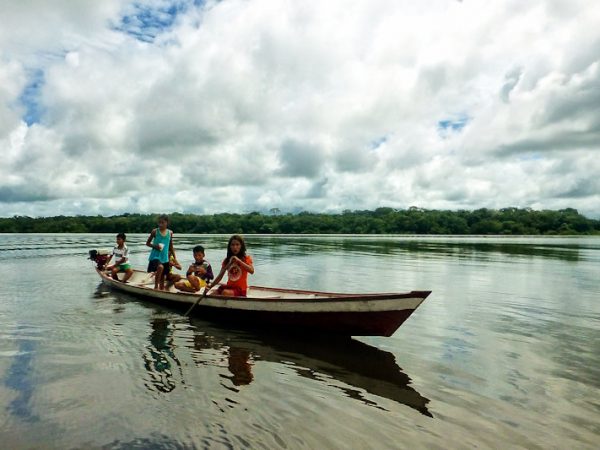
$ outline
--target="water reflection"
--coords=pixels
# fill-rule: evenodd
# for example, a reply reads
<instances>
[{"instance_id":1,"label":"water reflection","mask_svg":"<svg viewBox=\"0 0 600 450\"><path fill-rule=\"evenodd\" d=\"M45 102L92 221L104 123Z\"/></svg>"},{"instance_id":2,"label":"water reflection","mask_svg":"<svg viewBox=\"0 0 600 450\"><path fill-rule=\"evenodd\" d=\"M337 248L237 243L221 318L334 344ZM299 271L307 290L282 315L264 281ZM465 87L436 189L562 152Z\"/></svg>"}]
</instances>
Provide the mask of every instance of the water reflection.
<instances>
[{"instance_id":1,"label":"water reflection","mask_svg":"<svg viewBox=\"0 0 600 450\"><path fill-rule=\"evenodd\" d=\"M367 399L366 393L385 398L410 407L429 417L433 416L426 406L430 401L412 387L410 378L398 365L393 354L353 339L329 339L309 338L305 336L289 336L266 334L257 336L251 341L252 349L256 359L283 364L293 369L299 376L322 382L341 391L347 396L367 405L383 409L372 397Z\"/></svg>"},{"instance_id":2,"label":"water reflection","mask_svg":"<svg viewBox=\"0 0 600 450\"><path fill-rule=\"evenodd\" d=\"M252 364L250 360L251 353L248 350L236 347L230 347L228 354L228 369L233 376L229 377L234 386L241 386L250 384L253 381L254 377L252 373Z\"/></svg>"},{"instance_id":3,"label":"water reflection","mask_svg":"<svg viewBox=\"0 0 600 450\"><path fill-rule=\"evenodd\" d=\"M33 356L36 350L36 346L32 340L21 337L17 341L17 349L11 365L8 369L4 382L5 386L17 393L13 400L8 404L7 409L11 414L24 420L31 422L39 420L37 416L33 411L31 402L33 393L35 389L35 380L32 374L32 370ZM17 326L17 332L21 330Z\"/></svg>"},{"instance_id":4,"label":"water reflection","mask_svg":"<svg viewBox=\"0 0 600 450\"><path fill-rule=\"evenodd\" d=\"M455 237L436 238L431 236L423 237L400 236L396 237L378 236L360 236L344 237L329 236L306 238L296 237L292 240L287 240L280 237L252 237L252 247L254 251L266 252L274 259L292 256L301 256L313 252L338 252L342 254L355 253L353 254L388 256L416 253L433 256L467 258L477 255L494 253L515 256L540 257L571 261L580 261L580 251L587 248L585 244L550 238L528 238L527 245L523 245L520 239L512 237L507 238L493 237L487 238L469 237L465 238Z\"/></svg>"},{"instance_id":5,"label":"water reflection","mask_svg":"<svg viewBox=\"0 0 600 450\"><path fill-rule=\"evenodd\" d=\"M197 351L193 353L193 359L198 366L215 364L214 358L206 350L216 351L218 355L216 364L220 364L222 360L227 360L227 367L230 375L224 375L223 378L230 380L233 386L237 387L250 384L254 379L252 372L253 361L251 360L252 354L250 350L234 345L224 343L227 339L225 336L217 337L212 333L205 333L206 328L204 325L200 334L196 328L194 332L193 347ZM229 388L227 385L222 386ZM237 389L232 390L237 391Z\"/></svg>"},{"instance_id":6,"label":"water reflection","mask_svg":"<svg viewBox=\"0 0 600 450\"><path fill-rule=\"evenodd\" d=\"M181 363L174 353L173 338L173 328L168 319L164 318L152 318L151 323L152 331L149 337L150 345L147 346L143 356L144 366L150 377L150 384L146 383L146 386L151 390L157 390L164 393L171 392L176 388L177 384L173 378L173 363L179 368L181 368Z\"/></svg>"},{"instance_id":7,"label":"water reflection","mask_svg":"<svg viewBox=\"0 0 600 450\"><path fill-rule=\"evenodd\" d=\"M286 257L306 255L315 252L334 252L342 254L353 254L387 256L407 254L417 254L439 256L471 257L484 254L497 254L524 257L540 257L568 261L578 261L599 248L597 239L586 237L571 238L567 237L471 236L355 235L294 236L278 235L249 235L247 239L253 254L262 255L272 260ZM37 258L41 255L49 256L68 255L85 255L90 248L101 247L111 248L114 243L113 234L61 235L18 235L10 235L10 239L0 243L0 260L8 259ZM208 258L215 258L215 252L223 253L229 235L177 235L175 243L178 251L182 251L186 258L193 246L201 243L208 249ZM148 250L145 246L146 234L129 234L128 239L128 246L132 255L146 255Z\"/></svg>"},{"instance_id":8,"label":"water reflection","mask_svg":"<svg viewBox=\"0 0 600 450\"><path fill-rule=\"evenodd\" d=\"M167 393L178 387L172 373L174 366L181 368L181 363L175 354L174 339L189 344L191 358L198 367L207 366L227 367L228 374L220 376L229 382L220 384L225 388L234 392L255 381L253 367L263 361L284 365L294 371L298 376L320 382L340 391L347 397L376 408L385 409L376 399L380 397L408 406L427 416L433 417L427 407L429 401L411 386L411 379L398 365L393 354L353 339L311 339L299 336L285 336L278 334L257 334L244 331L228 330L198 319L190 319L191 328L186 329L164 317L164 310L163 317L151 319L152 331L149 337L150 344L144 353L144 364L152 382L147 388ZM191 340L185 335L191 332L193 336ZM179 315L170 320L182 320ZM181 346L177 352L184 352Z\"/></svg>"},{"instance_id":9,"label":"water reflection","mask_svg":"<svg viewBox=\"0 0 600 450\"><path fill-rule=\"evenodd\" d=\"M108 444L101 447L104 450L130 450L134 449L145 450L161 450L165 449L174 450L188 450L196 447L188 444L180 442L164 434L155 433L151 438L137 438L127 441L116 440Z\"/></svg>"}]
</instances>

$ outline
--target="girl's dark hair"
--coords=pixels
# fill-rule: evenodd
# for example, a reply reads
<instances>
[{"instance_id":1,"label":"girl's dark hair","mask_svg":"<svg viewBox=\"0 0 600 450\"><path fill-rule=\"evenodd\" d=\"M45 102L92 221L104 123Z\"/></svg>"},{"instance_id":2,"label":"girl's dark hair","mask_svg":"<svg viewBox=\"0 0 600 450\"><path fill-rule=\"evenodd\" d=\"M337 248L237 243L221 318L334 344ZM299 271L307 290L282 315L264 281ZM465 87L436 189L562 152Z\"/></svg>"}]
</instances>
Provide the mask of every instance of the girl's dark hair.
<instances>
[{"instance_id":1,"label":"girl's dark hair","mask_svg":"<svg viewBox=\"0 0 600 450\"><path fill-rule=\"evenodd\" d=\"M231 252L231 244L234 240L240 242L241 246L240 251L237 256L241 259L243 260L245 258L246 254L246 247L245 242L242 236L240 235L235 235L231 236L228 242L227 249L227 255L225 261L225 265L229 262L231 257L235 255Z\"/></svg>"},{"instance_id":2,"label":"girl's dark hair","mask_svg":"<svg viewBox=\"0 0 600 450\"><path fill-rule=\"evenodd\" d=\"M163 220L165 220L169 225L169 216L165 214L161 214L158 218L158 221Z\"/></svg>"},{"instance_id":3,"label":"girl's dark hair","mask_svg":"<svg viewBox=\"0 0 600 450\"><path fill-rule=\"evenodd\" d=\"M119 238L123 239L124 241L126 240L126 236L125 233L118 233L116 237Z\"/></svg>"}]
</instances>

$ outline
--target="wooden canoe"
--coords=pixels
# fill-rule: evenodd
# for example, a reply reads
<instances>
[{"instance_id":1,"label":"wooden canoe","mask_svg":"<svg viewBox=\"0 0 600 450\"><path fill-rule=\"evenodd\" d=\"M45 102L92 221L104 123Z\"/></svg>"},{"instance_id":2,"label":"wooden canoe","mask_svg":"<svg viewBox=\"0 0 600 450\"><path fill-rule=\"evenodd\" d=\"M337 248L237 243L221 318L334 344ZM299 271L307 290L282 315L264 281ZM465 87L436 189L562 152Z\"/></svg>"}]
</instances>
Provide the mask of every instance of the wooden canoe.
<instances>
[{"instance_id":1,"label":"wooden canoe","mask_svg":"<svg viewBox=\"0 0 600 450\"><path fill-rule=\"evenodd\" d=\"M391 336L432 291L413 291L405 293L351 294L318 292L255 286L250 286L246 297L226 297L210 293L194 308L194 314L211 319L222 319L252 326L284 328L288 330L295 329L310 329L329 334L352 336ZM151 301L178 308L189 308L203 293L183 293L171 286L167 291L155 290L153 275L145 272L135 270L133 275L127 283L112 279L107 273L96 269L103 282L108 286Z\"/></svg>"}]
</instances>

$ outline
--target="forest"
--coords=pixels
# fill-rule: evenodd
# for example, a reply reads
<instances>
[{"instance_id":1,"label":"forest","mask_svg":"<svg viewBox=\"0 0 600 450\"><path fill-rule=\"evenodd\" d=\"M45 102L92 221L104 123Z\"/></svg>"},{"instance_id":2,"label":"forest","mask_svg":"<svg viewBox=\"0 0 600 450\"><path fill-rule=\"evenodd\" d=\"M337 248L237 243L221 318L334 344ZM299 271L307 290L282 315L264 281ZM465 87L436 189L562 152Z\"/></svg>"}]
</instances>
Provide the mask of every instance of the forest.
<instances>
[{"instance_id":1,"label":"forest","mask_svg":"<svg viewBox=\"0 0 600 450\"><path fill-rule=\"evenodd\" d=\"M254 212L241 214L225 213L206 215L179 213L170 213L170 228L179 233L218 234L222 233L265 234L422 234L445 235L561 235L600 234L600 220L590 219L571 208L556 210L535 210L527 208L516 208L464 210L430 210L414 207L406 209L397 209L382 207L374 210L354 211L347 210L338 214L315 213L311 212L282 213L276 208L267 213ZM25 216L16 216L8 218L0 218L0 233L146 233L156 226L157 214L126 214L112 216L62 216L33 218Z\"/></svg>"}]
</instances>

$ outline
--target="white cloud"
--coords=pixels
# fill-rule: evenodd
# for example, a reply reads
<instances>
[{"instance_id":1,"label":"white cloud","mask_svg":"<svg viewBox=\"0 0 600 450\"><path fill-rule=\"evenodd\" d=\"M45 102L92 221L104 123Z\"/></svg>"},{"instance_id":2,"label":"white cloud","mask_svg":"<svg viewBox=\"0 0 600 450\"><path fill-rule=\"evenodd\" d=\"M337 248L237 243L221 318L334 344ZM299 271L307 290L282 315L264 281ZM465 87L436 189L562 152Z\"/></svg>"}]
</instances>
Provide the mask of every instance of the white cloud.
<instances>
[{"instance_id":1,"label":"white cloud","mask_svg":"<svg viewBox=\"0 0 600 450\"><path fill-rule=\"evenodd\" d=\"M246 211L276 207L286 210L338 210L384 206L440 208L527 206L554 208L571 206L593 216L600 216L596 155L600 149L600 31L600 6L590 2L547 1L490 3L435 1L426 4L381 0L283 2L227 0L196 6L190 1L151 0L131 3L114 1L96 3L82 2L1 2L0 7L0 146L5 159L0 169L0 215L25 214L40 215L137 211Z\"/></svg>"},{"instance_id":2,"label":"white cloud","mask_svg":"<svg viewBox=\"0 0 600 450\"><path fill-rule=\"evenodd\" d=\"M0 139L11 141L10 137L13 133L15 129L19 128L20 120L20 108L17 103L20 92L23 90L26 81L24 72L21 66L15 61L11 61L5 62L0 59ZM8 142L2 146L8 149Z\"/></svg>"}]
</instances>

